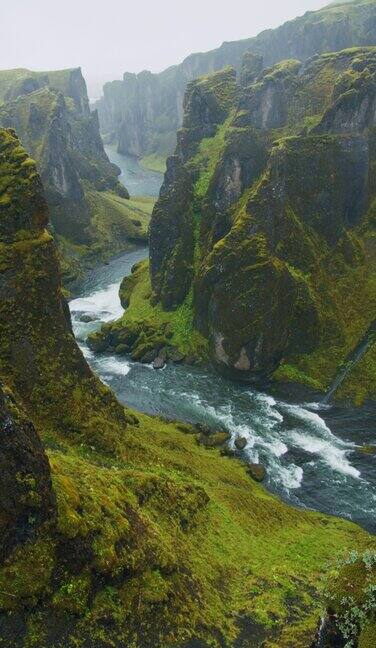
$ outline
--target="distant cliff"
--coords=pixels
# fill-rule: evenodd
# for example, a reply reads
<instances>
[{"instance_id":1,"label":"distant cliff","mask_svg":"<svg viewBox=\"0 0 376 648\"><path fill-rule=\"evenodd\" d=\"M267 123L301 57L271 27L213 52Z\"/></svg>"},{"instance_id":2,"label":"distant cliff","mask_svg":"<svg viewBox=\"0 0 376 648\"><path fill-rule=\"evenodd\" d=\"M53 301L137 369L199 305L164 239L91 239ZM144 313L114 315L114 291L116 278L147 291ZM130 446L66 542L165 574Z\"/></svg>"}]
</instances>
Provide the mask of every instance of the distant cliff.
<instances>
[{"instance_id":1,"label":"distant cliff","mask_svg":"<svg viewBox=\"0 0 376 648\"><path fill-rule=\"evenodd\" d=\"M67 279L76 275L82 265L92 257L101 257L124 249L131 238L142 238L147 233L137 229L131 221L132 213L127 200L128 193L118 180L120 170L110 162L104 150L100 134L97 112L90 112L85 82L80 69L65 70L43 73L21 70L0 71L0 125L14 129L31 156L35 159L42 178L51 215L51 223L58 240L65 265ZM111 239L111 229L114 218L109 207L115 196L116 200L117 235ZM108 234L104 236L103 229L107 229Z\"/></svg>"},{"instance_id":2,"label":"distant cliff","mask_svg":"<svg viewBox=\"0 0 376 648\"><path fill-rule=\"evenodd\" d=\"M288 22L276 29L264 31L254 38L224 43L217 49L204 53L190 55L179 65L171 67L159 74L153 74L147 71L136 74L125 73L123 79L105 84L102 99L96 103L102 131L110 141L117 142L119 152L139 157L151 154L165 155L173 151L175 144L175 132L181 125L183 117L183 97L188 82L196 77L219 70L228 65L234 66L236 70L241 71L243 55L247 52L262 56L266 67L284 59L294 58L304 61L316 53L335 51L357 45L376 45L376 0L355 0L354 2L332 5L315 12L307 12L304 16Z\"/></svg>"}]
</instances>

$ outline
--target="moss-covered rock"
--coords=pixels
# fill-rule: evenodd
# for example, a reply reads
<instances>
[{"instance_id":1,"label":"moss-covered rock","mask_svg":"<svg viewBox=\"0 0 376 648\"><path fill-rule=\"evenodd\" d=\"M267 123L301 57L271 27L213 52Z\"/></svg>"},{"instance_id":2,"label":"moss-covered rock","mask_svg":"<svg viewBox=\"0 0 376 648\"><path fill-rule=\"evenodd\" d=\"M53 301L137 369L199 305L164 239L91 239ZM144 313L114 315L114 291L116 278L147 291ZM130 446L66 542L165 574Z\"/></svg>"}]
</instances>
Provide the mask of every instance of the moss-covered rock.
<instances>
[{"instance_id":1,"label":"moss-covered rock","mask_svg":"<svg viewBox=\"0 0 376 648\"><path fill-rule=\"evenodd\" d=\"M1 442L0 465L0 532L1 536L0 551L0 562L4 561L16 545L36 536L40 526L53 518L55 513L55 500L52 490L52 486L48 461L40 440L32 423L18 407L13 395L5 386L0 384L0 434Z\"/></svg>"},{"instance_id":2,"label":"moss-covered rock","mask_svg":"<svg viewBox=\"0 0 376 648\"><path fill-rule=\"evenodd\" d=\"M64 278L67 284L95 259L99 259L124 249L135 239L146 240L146 230L143 217L139 229L132 223L136 210L128 205L129 192L118 182L119 168L109 162L100 136L97 112L90 112L85 82L80 69L58 71L51 73L34 73L23 70L0 72L0 125L9 128L14 128L22 143L35 160L44 185L53 228L58 240L65 267ZM109 211L116 213L111 220L108 216Z\"/></svg>"},{"instance_id":3,"label":"moss-covered rock","mask_svg":"<svg viewBox=\"0 0 376 648\"><path fill-rule=\"evenodd\" d=\"M172 310L184 300L190 287L193 274L194 235L193 229L194 225L192 203L193 194L191 178L177 156L167 159L167 169L158 202L154 208L150 225L149 245L152 252L151 274L154 297L156 301L161 300L165 309Z\"/></svg>"},{"instance_id":4,"label":"moss-covered rock","mask_svg":"<svg viewBox=\"0 0 376 648\"><path fill-rule=\"evenodd\" d=\"M97 429L98 421L103 407L112 409L113 415L108 422L108 436L95 432L96 442L102 447L115 447L119 424L126 426L126 416L114 398L92 374L76 344L67 320L66 304L62 294L56 249L51 236L44 227L48 222L48 213L41 183L34 164L27 156L12 132L1 130L0 139L0 220L1 224L0 255L0 340L0 375L5 376L7 383L30 409L34 412L33 416L52 417L68 435L82 434L86 428L88 436ZM66 410L63 403L72 398L70 411ZM83 425L78 433L77 423L79 419ZM92 414L85 413L85 402ZM15 195L14 199L8 200L7 195ZM61 377L56 383L56 375Z\"/></svg>"},{"instance_id":5,"label":"moss-covered rock","mask_svg":"<svg viewBox=\"0 0 376 648\"><path fill-rule=\"evenodd\" d=\"M245 88L234 88L234 80L229 71L191 83L187 92L186 111L174 160L180 174L166 173L168 193L180 207L174 212L163 192L153 212L150 257L151 282L154 289L148 313L173 308L192 309L193 326L208 343L210 355L219 369L234 378L258 382L274 376L281 380L298 380L324 392L341 362L345 362L374 319L374 170L374 115L376 60L375 48L357 48L311 58L304 66L292 59L256 73ZM376 382L372 376L373 352L372 347L339 390L339 396L350 394L357 403L376 394ZM126 303L132 304L132 290L137 294L139 283L131 280ZM190 193L182 186L181 178L191 185ZM174 335L174 318L168 318ZM366 372L367 379L360 378L361 370Z\"/></svg>"}]
</instances>

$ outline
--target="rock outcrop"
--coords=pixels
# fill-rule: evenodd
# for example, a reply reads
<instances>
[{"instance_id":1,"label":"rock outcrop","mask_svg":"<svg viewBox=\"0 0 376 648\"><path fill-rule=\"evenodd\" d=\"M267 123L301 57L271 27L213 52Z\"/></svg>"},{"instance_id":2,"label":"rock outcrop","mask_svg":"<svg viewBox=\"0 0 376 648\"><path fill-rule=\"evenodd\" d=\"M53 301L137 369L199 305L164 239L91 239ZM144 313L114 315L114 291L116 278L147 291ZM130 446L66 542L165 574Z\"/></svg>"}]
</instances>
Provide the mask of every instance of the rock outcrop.
<instances>
[{"instance_id":1,"label":"rock outcrop","mask_svg":"<svg viewBox=\"0 0 376 648\"><path fill-rule=\"evenodd\" d=\"M126 247L129 241L136 233L131 221L132 213L127 204L128 192L118 181L119 169L110 162L105 152L99 131L98 115L90 112L85 82L79 68L49 73L36 73L26 70L0 71L0 125L15 130L22 143L36 162L42 178L51 215L51 223L67 265L67 276L76 274L76 266L85 262L85 258L103 257ZM105 202L115 195L117 211L122 208L124 225L118 228L118 236L109 241L102 235L103 220L111 232L111 215ZM81 255L77 254L75 246L81 246Z\"/></svg>"},{"instance_id":2,"label":"rock outcrop","mask_svg":"<svg viewBox=\"0 0 376 648\"><path fill-rule=\"evenodd\" d=\"M267 68L283 59L296 59L304 61L316 54L333 51L355 46L376 44L375 20L376 10L374 0L359 0L355 2L338 3L314 12L307 12L304 16L288 22L276 29L264 31L254 38L224 43L218 49L205 53L189 55L181 64L171 67L159 74L153 74L146 71L136 74L125 73L123 79L105 84L102 99L97 102L101 128L108 138L118 143L119 152L139 157L152 153L162 155L172 153L175 143L175 132L181 126L183 118L183 98L187 84L199 76L217 71L230 64L241 73L242 82L246 86L260 71L261 60Z\"/></svg>"},{"instance_id":3,"label":"rock outcrop","mask_svg":"<svg viewBox=\"0 0 376 648\"><path fill-rule=\"evenodd\" d=\"M77 429L77 422L81 421L89 437L92 426L96 429L96 418L111 399L110 395L94 377L76 344L71 331L67 306L62 293L56 246L48 229L48 208L35 162L27 155L12 131L0 130L0 301L0 375L32 416L50 416L70 435ZM114 421L109 420L109 432L122 423L126 428L126 418L122 409L113 398ZM116 438L110 434L102 439L103 443L116 443ZM83 406L84 401L93 408L91 418ZM66 400L71 400L70 411L65 408Z\"/></svg>"},{"instance_id":4,"label":"rock outcrop","mask_svg":"<svg viewBox=\"0 0 376 648\"><path fill-rule=\"evenodd\" d=\"M4 385L0 383L0 442L1 446L0 457L0 565L16 546L36 536L40 526L55 517L56 511L55 498L52 489L52 485L48 460L34 426L17 405L13 395Z\"/></svg>"},{"instance_id":5,"label":"rock outcrop","mask_svg":"<svg viewBox=\"0 0 376 648\"><path fill-rule=\"evenodd\" d=\"M171 322L171 342L187 355L206 356L202 338L209 344L207 354L221 372L236 379L262 383L272 377L303 382L324 392L339 365L362 338L374 317L374 230L375 82L376 48L360 48L314 57L304 64L290 59L260 72L245 89L237 85L229 70L192 82L187 89L186 111L175 154L169 161L163 190L153 212L150 231L150 266L151 298L147 298L146 278L139 269L126 298L129 307L121 321L107 327L121 337L136 318L132 308L132 292L164 310L163 322ZM374 352L371 348L346 384L353 398L360 400L376 392L372 369ZM179 327L184 313L186 338L197 339L198 352L183 341ZM182 190L181 176L190 190ZM179 176L170 172L178 164ZM151 325L146 315L145 326Z\"/></svg>"}]
</instances>

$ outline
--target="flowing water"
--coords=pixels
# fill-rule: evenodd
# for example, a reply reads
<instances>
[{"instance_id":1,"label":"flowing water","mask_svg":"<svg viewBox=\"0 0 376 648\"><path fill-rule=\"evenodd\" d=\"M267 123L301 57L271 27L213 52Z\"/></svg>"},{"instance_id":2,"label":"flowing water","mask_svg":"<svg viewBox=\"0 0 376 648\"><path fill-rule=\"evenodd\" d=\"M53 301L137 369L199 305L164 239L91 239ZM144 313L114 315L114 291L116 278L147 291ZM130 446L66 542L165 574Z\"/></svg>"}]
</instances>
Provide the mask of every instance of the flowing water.
<instances>
[{"instance_id":1,"label":"flowing water","mask_svg":"<svg viewBox=\"0 0 376 648\"><path fill-rule=\"evenodd\" d=\"M92 368L112 389L123 403L141 411L187 421L206 423L213 427L227 428L232 436L232 445L238 436L247 438L247 445L242 456L253 462L261 462L266 466L268 474L266 486L291 503L351 519L376 533L376 481L375 456L362 452L362 446L376 446L375 409L371 405L360 409L319 404L321 397L288 388L271 388L266 392L257 391L249 386L232 382L217 375L210 370L182 365L170 365L159 371L126 358L109 354L93 355L85 343L88 332L98 329L100 323L119 317L123 313L118 296L119 283L135 262L147 256L147 248L123 254L105 265L91 271L79 288L79 296L70 303L75 335ZM80 322L83 313L99 319L88 323Z\"/></svg>"},{"instance_id":2,"label":"flowing water","mask_svg":"<svg viewBox=\"0 0 376 648\"><path fill-rule=\"evenodd\" d=\"M105 149L110 161L117 165L122 170L119 179L127 188L131 196L146 196L157 197L163 180L163 174L161 173L143 169L136 158L120 155L113 146L106 146Z\"/></svg>"}]
</instances>

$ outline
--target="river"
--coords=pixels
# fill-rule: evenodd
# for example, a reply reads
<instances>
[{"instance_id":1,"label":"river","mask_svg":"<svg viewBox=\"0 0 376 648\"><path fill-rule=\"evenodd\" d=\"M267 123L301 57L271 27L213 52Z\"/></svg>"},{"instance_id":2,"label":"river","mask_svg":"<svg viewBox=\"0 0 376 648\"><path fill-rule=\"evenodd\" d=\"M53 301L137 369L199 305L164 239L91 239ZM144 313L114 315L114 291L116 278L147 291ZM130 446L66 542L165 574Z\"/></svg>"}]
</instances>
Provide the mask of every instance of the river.
<instances>
[{"instance_id":1,"label":"river","mask_svg":"<svg viewBox=\"0 0 376 648\"><path fill-rule=\"evenodd\" d=\"M109 354L94 355L85 343L88 333L98 328L101 323L119 317L123 312L118 295L120 280L131 271L132 264L147 257L147 248L140 248L116 257L107 265L102 265L90 271L78 289L77 298L70 302L74 331L79 344L89 363L104 383L110 386L121 402L140 411L227 429L231 434L233 444L236 437L244 437L248 442L242 456L249 461L263 463L267 469L266 487L294 505L314 509L353 520L376 534L376 481L375 456L364 452L364 446L376 446L375 409L371 405L360 408L322 405L316 395L300 389L272 387L265 393L246 385L233 383L210 370L182 365L169 365L159 371L126 358ZM79 320L84 313L99 319L85 324Z\"/></svg>"},{"instance_id":2,"label":"river","mask_svg":"<svg viewBox=\"0 0 376 648\"><path fill-rule=\"evenodd\" d=\"M105 150L111 162L115 163L121 170L121 174L118 178L126 187L132 197L137 195L146 196L157 197L163 180L163 174L145 169L141 167L137 159L132 157L120 155L113 146L105 146Z\"/></svg>"}]
</instances>

